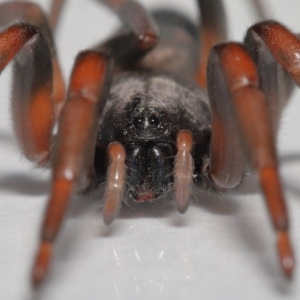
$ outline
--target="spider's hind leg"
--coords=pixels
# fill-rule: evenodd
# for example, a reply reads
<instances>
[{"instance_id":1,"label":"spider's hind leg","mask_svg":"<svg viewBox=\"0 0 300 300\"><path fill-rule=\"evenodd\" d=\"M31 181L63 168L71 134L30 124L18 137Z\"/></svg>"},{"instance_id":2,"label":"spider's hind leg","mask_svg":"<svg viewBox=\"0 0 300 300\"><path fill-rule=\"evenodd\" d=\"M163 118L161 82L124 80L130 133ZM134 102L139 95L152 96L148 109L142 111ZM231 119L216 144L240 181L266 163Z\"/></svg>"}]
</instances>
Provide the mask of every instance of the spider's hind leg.
<instances>
[{"instance_id":1,"label":"spider's hind leg","mask_svg":"<svg viewBox=\"0 0 300 300\"><path fill-rule=\"evenodd\" d=\"M53 32L54 31L55 31L59 22L62 11L65 4L65 0L52 0L51 11L49 17L49 24Z\"/></svg>"},{"instance_id":2,"label":"spider's hind leg","mask_svg":"<svg viewBox=\"0 0 300 300\"><path fill-rule=\"evenodd\" d=\"M210 51L213 46L222 42L226 41L227 32L226 27L226 19L225 12L222 0L199 0L197 1L200 13L200 22L199 26L200 40L200 52L199 63L198 67L197 80L200 86L206 87L206 80L207 64Z\"/></svg>"},{"instance_id":3,"label":"spider's hind leg","mask_svg":"<svg viewBox=\"0 0 300 300\"><path fill-rule=\"evenodd\" d=\"M96 49L109 53L114 60L114 62L118 67L131 66L157 45L159 35L157 26L155 22L142 5L135 1L129 0L97 0L104 4L116 13L122 22L125 28L118 31L116 35L109 39L105 42L100 44Z\"/></svg>"},{"instance_id":4,"label":"spider's hind leg","mask_svg":"<svg viewBox=\"0 0 300 300\"><path fill-rule=\"evenodd\" d=\"M64 98L64 85L55 54L54 47L50 31L48 27L46 19L41 10L38 6L31 3L12 2L0 5L0 26L6 26L16 19L20 20L25 23L17 23L6 28L0 32L0 73L12 59L16 57L14 65L13 80L12 107L12 112L14 124L14 128L17 139L23 153L29 160L41 165L48 161L51 145L51 138L55 115L58 112Z\"/></svg>"},{"instance_id":5,"label":"spider's hind leg","mask_svg":"<svg viewBox=\"0 0 300 300\"><path fill-rule=\"evenodd\" d=\"M299 71L300 40L282 25L274 21L266 21L256 24L248 29L244 42L249 52L257 66L260 79L260 88L264 91L273 129L273 134L276 137L280 123L281 114L286 104L295 85L293 81L293 76L296 83L300 84L300 75L297 79L297 68Z\"/></svg>"}]
</instances>

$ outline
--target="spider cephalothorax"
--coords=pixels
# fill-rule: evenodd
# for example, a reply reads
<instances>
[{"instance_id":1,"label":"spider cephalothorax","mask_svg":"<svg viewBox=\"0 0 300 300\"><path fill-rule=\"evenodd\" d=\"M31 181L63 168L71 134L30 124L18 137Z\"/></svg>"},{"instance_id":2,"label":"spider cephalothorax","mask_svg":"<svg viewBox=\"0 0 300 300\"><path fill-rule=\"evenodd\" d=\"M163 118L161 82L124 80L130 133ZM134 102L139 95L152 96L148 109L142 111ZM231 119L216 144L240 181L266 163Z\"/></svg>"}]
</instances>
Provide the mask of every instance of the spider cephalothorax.
<instances>
[{"instance_id":1,"label":"spider cephalothorax","mask_svg":"<svg viewBox=\"0 0 300 300\"><path fill-rule=\"evenodd\" d=\"M207 97L199 87L190 83L187 87L183 82L179 82L170 76L144 73L126 73L116 78L109 95L107 104L100 122L98 134L97 152L95 158L95 177L91 181L94 189L97 180L106 176L106 166L103 154L111 141L118 141L124 146L126 154L126 189L127 203L131 203L130 199L139 203L147 201L154 202L161 196L172 190L174 178L173 173L174 160L176 155L176 143L177 133L184 129L192 132L197 150L203 152L208 151L207 143L210 133L210 115ZM195 169L195 173L201 173L202 163L198 162ZM200 160L204 160L204 155L199 155Z\"/></svg>"},{"instance_id":2,"label":"spider cephalothorax","mask_svg":"<svg viewBox=\"0 0 300 300\"><path fill-rule=\"evenodd\" d=\"M140 4L133 0L105 0L101 1L117 13L125 26L108 40L91 49L81 52L76 58L67 93L65 89L56 55L50 27L54 30L62 1L53 1L53 9L49 21L38 6L28 2L11 1L0 5L0 72L15 57L12 108L15 133L23 154L39 166L50 165L52 169L52 188L41 235L41 240L33 270L33 283L38 285L46 274L55 238L58 232L69 200L83 177L85 191L96 190L102 182L106 183L103 214L105 223L109 223L115 218L123 201L132 205L146 203L150 205L163 200L166 194L171 194L179 211L185 213L190 201L191 187L193 183L208 191L221 192L238 188L245 176L248 163L258 175L276 235L278 253L282 268L287 276L291 276L294 268L294 258L289 236L288 218L278 172L275 142L280 115L295 82L299 85L300 42L297 36L276 21L265 21L254 25L248 29L244 43L226 42L226 23L221 0L197 0L201 17L200 28L179 13L169 10L162 10L148 14ZM53 137L53 126L57 123L58 130Z\"/></svg>"}]
</instances>

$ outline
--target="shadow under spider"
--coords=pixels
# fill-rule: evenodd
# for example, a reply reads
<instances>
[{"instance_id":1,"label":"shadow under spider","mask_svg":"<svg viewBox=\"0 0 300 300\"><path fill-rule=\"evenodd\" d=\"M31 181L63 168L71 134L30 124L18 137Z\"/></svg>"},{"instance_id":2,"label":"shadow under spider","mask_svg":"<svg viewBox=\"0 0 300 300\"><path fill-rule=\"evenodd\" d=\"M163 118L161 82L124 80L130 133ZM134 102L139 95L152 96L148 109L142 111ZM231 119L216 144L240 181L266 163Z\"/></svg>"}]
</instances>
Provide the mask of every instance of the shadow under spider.
<instances>
[{"instance_id":1,"label":"shadow under spider","mask_svg":"<svg viewBox=\"0 0 300 300\"><path fill-rule=\"evenodd\" d=\"M259 272L264 272L266 277L270 279L270 284L275 286L278 291L285 294L288 289L286 284L282 282L280 274L274 278L274 274L277 274L277 270L274 264L274 258L268 256L270 244L266 242L264 235L257 232L257 228L253 224L251 217L244 214L238 214L242 211L243 203L235 199L229 194L224 194L220 196L208 194L196 188L193 197L193 203L189 209L202 209L210 213L225 216L230 216L234 215L236 222L227 222L227 229L233 233L236 238L236 242L240 244L247 245L245 255L255 253L257 258ZM164 207L159 208L155 206L147 205L140 205L134 208L123 205L122 209L119 215L120 220L107 227L103 225L99 227L102 212L104 192L103 186L99 191L90 195L80 196L75 196L71 202L66 216L66 220L79 217L85 214L89 214L94 220L88 231L97 232L93 235L97 238L105 238L122 234L122 219L153 218L165 218L178 216L174 202L171 198ZM74 250L82 241L78 234L81 229L82 223L77 221L71 225L73 226L65 227L57 244L57 254L56 259L61 263L67 260ZM255 176L249 176L239 190L234 193L234 195L261 193ZM284 163L289 163L299 159L300 155L294 156L285 156ZM184 215L179 221L171 222L170 226L185 226ZM58 274L54 271L52 279ZM59 280L58 276L55 280ZM95 228L100 228L95 231Z\"/></svg>"},{"instance_id":2,"label":"shadow under spider","mask_svg":"<svg viewBox=\"0 0 300 300\"><path fill-rule=\"evenodd\" d=\"M4 144L8 144L15 145L16 143L15 139L10 133L4 132L0 132L0 141L2 145L2 143Z\"/></svg>"},{"instance_id":3,"label":"shadow under spider","mask_svg":"<svg viewBox=\"0 0 300 300\"><path fill-rule=\"evenodd\" d=\"M17 174L8 175L1 178L0 179L0 190L2 190L29 196L45 195L46 196L50 189L50 184L49 180L41 179L39 179L34 176L30 176L22 174L19 174L15 173Z\"/></svg>"},{"instance_id":4,"label":"shadow under spider","mask_svg":"<svg viewBox=\"0 0 300 300\"><path fill-rule=\"evenodd\" d=\"M285 170L284 173L289 175L283 177L284 181L285 190L293 194L298 197L300 197L300 189L297 178L296 177L294 181L295 182L291 181L292 176L291 173ZM281 157L280 162L281 160L281 167L285 168L290 166L295 163L300 162L300 154L298 153L291 153Z\"/></svg>"}]
</instances>

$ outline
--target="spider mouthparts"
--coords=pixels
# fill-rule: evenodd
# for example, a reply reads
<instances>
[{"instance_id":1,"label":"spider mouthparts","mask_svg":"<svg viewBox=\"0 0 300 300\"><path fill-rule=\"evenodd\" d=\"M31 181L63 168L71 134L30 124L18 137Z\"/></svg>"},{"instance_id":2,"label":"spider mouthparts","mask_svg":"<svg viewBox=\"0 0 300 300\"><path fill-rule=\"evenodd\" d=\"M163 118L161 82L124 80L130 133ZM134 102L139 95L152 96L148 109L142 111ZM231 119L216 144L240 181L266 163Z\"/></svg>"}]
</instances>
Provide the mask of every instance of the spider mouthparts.
<instances>
[{"instance_id":1,"label":"spider mouthparts","mask_svg":"<svg viewBox=\"0 0 300 300\"><path fill-rule=\"evenodd\" d=\"M137 199L135 201L139 203L149 202L150 203L155 202L156 198L154 194L155 193L147 192L141 192L140 194L139 192Z\"/></svg>"}]
</instances>

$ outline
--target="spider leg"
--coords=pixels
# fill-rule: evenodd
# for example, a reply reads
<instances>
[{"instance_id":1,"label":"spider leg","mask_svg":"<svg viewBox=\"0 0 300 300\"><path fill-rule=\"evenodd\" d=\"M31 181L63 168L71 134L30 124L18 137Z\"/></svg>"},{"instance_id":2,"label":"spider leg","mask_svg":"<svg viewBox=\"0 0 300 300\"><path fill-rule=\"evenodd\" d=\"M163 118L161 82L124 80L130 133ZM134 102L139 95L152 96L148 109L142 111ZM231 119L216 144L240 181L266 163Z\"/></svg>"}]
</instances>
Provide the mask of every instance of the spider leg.
<instances>
[{"instance_id":1,"label":"spider leg","mask_svg":"<svg viewBox=\"0 0 300 300\"><path fill-rule=\"evenodd\" d=\"M230 104L231 96L221 69L219 67L219 59L217 55L211 55L209 61L207 77L208 92L211 108L212 127L211 144L211 155L210 168L209 172L211 177L219 190L233 189L242 182L245 172L245 165L246 161L239 134L237 125L234 119L234 110Z\"/></svg>"},{"instance_id":2,"label":"spider leg","mask_svg":"<svg viewBox=\"0 0 300 300\"><path fill-rule=\"evenodd\" d=\"M274 21L265 21L254 25L248 29L245 39L245 44L257 66L260 78L260 85L265 94L271 118L274 136L276 136L280 122L281 113L295 85L291 78L300 86L300 42L299 38L282 25Z\"/></svg>"},{"instance_id":3,"label":"spider leg","mask_svg":"<svg viewBox=\"0 0 300 300\"><path fill-rule=\"evenodd\" d=\"M64 3L65 5L65 0L52 0L51 11L50 10L49 20L49 24L53 32L56 30L58 23L59 22L61 13L63 9Z\"/></svg>"},{"instance_id":4,"label":"spider leg","mask_svg":"<svg viewBox=\"0 0 300 300\"><path fill-rule=\"evenodd\" d=\"M2 4L0 4L0 26L6 27L9 24L13 22L23 23L33 25L37 27L39 33L43 35L47 43L45 47L49 48L51 55L53 74L53 90L52 95L54 106L54 111L56 118L58 116L65 98L65 85L57 57L55 47L50 28L47 21L47 18L40 7L35 4L27 2L21 2L15 1ZM26 70L27 65L17 64L16 68L25 70L21 73L27 76ZM28 53L24 53L23 59L18 59L21 63L26 57L31 55L30 52L35 53L35 51L30 51L30 46L28 49ZM39 51L39 56L44 56L41 48ZM23 80L23 78L15 78L18 82ZM12 44L10 48L15 48ZM27 43L24 41L23 45ZM19 51L22 47L20 45Z\"/></svg>"},{"instance_id":5,"label":"spider leg","mask_svg":"<svg viewBox=\"0 0 300 300\"><path fill-rule=\"evenodd\" d=\"M111 66L110 61L106 55L102 53L93 51L85 51L78 55L72 72L68 94L66 102L60 117L57 138L53 152L54 153L52 187L50 197L42 229L41 240L33 270L33 284L36 286L40 284L46 274L51 254L52 245L59 230L64 213L71 195L78 181L87 168L93 155L90 151L95 145L97 130L97 117L102 114L107 98L106 92L111 71Z\"/></svg>"},{"instance_id":6,"label":"spider leg","mask_svg":"<svg viewBox=\"0 0 300 300\"><path fill-rule=\"evenodd\" d=\"M225 100L221 97L216 100L225 111L227 106L232 106L233 115L227 117L232 117L232 122L237 122L241 140L247 153L249 159L254 169L258 171L259 177L269 213L275 229L277 237L277 246L279 257L283 270L287 276L292 276L294 265L294 258L289 236L288 232L289 228L288 221L288 217L277 168L277 159L273 132L264 93L259 89L259 78L255 64L244 46L236 43L229 43L214 47L211 53L208 65L208 91L210 95L216 93L215 89L223 93L226 89L229 103L221 103ZM222 153L224 145L220 144L219 149L215 148ZM223 83L222 87L218 87L218 79ZM214 122L212 131L214 136L215 125ZM219 67L219 71L215 73L217 65ZM223 128L224 132L227 133L227 129ZM213 164L211 170L215 170Z\"/></svg>"},{"instance_id":7,"label":"spider leg","mask_svg":"<svg viewBox=\"0 0 300 300\"><path fill-rule=\"evenodd\" d=\"M268 12L266 3L264 1L260 0L251 0L253 7L255 10L256 16L257 14L258 19L263 20L267 19L268 14L266 13Z\"/></svg>"},{"instance_id":8,"label":"spider leg","mask_svg":"<svg viewBox=\"0 0 300 300\"><path fill-rule=\"evenodd\" d=\"M57 105L62 102L64 95L64 87L59 67L54 55L52 38L41 10L36 5L25 3L8 3L0 5L0 26L4 26L17 18L25 22L32 17L34 23L41 27L25 23L18 23L5 28L0 33L0 73L4 69L11 60L16 56L14 67L12 102L12 112L14 123L14 128L17 139L23 153L27 159L41 165L47 162L51 146L51 137L54 120L54 113L53 102Z\"/></svg>"},{"instance_id":9,"label":"spider leg","mask_svg":"<svg viewBox=\"0 0 300 300\"><path fill-rule=\"evenodd\" d=\"M100 45L96 48L109 53L113 57L116 64L124 65L128 65L133 62L135 62L155 47L158 41L158 29L155 22L143 7L142 5L135 1L129 0L97 0L102 3L103 3L115 12L120 18L126 27L127 29L119 31L116 35Z\"/></svg>"},{"instance_id":10,"label":"spider leg","mask_svg":"<svg viewBox=\"0 0 300 300\"><path fill-rule=\"evenodd\" d=\"M222 0L197 0L198 5L200 12L200 22L199 26L200 40L200 59L198 67L197 78L198 83L202 87L206 87L206 79L207 63L210 51L213 46L222 42L225 42L227 34L226 23L226 18Z\"/></svg>"}]
</instances>

